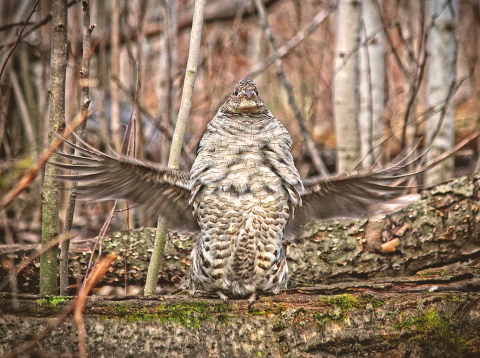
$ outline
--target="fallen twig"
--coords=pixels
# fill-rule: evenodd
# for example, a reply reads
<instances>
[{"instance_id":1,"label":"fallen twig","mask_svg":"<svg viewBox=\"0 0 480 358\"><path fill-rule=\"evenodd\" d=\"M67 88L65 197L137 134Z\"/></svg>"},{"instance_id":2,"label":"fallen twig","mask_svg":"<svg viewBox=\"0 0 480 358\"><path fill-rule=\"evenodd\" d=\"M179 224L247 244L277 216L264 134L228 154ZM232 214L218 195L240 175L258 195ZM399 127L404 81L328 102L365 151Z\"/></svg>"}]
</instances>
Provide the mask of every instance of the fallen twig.
<instances>
[{"instance_id":1,"label":"fallen twig","mask_svg":"<svg viewBox=\"0 0 480 358\"><path fill-rule=\"evenodd\" d=\"M86 299L89 293L95 284L102 278L117 256L115 253L110 253L107 257L101 260L95 268L91 275L88 279L84 288L80 292L74 304L75 311L74 314L74 318L78 333L79 349L79 356L82 358L87 358L86 333L83 317L83 312L85 305Z\"/></svg>"}]
</instances>

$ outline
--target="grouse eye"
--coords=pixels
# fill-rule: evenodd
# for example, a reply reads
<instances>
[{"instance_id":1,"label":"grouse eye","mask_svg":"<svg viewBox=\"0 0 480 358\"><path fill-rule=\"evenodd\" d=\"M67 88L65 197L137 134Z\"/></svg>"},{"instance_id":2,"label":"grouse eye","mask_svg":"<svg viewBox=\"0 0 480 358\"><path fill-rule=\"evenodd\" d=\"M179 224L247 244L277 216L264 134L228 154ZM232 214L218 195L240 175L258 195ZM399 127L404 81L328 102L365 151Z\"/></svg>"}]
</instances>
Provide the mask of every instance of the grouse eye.
<instances>
[{"instance_id":1,"label":"grouse eye","mask_svg":"<svg viewBox=\"0 0 480 358\"><path fill-rule=\"evenodd\" d=\"M238 90L235 89L233 93L234 95L238 95Z\"/></svg>"}]
</instances>

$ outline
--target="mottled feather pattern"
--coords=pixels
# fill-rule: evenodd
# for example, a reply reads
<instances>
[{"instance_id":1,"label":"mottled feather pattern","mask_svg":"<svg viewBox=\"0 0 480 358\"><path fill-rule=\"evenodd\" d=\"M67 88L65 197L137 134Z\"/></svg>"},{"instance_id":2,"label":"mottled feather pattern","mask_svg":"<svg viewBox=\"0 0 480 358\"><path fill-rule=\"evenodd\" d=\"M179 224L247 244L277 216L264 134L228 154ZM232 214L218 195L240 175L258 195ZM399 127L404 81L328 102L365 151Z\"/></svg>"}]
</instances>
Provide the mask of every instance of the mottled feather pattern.
<instances>
[{"instance_id":1,"label":"mottled feather pattern","mask_svg":"<svg viewBox=\"0 0 480 358\"><path fill-rule=\"evenodd\" d=\"M190 267L181 285L192 292L203 291L217 294L223 299L230 297L249 297L252 303L257 294L262 292L279 293L287 287L288 273L285 249L282 242L286 234L295 235L307 221L337 217L364 216L372 204L399 194L401 187L393 184L399 179L417 174L398 175L409 163L399 163L386 168L325 177L313 177L302 181L296 168L291 153L291 138L286 129L265 106L253 81L245 79L237 83L232 93L210 123L199 145L197 156L189 174L178 170L164 168L154 163L139 160L117 154L107 155L82 142L83 149L69 141L65 143L78 151L75 155L60 153L63 157L78 164L51 163L61 168L74 171L73 175L60 175L60 179L79 182L78 191L81 196L97 200L114 199L125 199L144 205L152 215L162 217L170 229L199 232L197 241L192 251Z\"/></svg>"},{"instance_id":2,"label":"mottled feather pattern","mask_svg":"<svg viewBox=\"0 0 480 358\"><path fill-rule=\"evenodd\" d=\"M173 227L179 231L191 232L199 229L197 221L193 214L188 201L190 194L191 181L188 173L172 169L165 168L156 163L144 161L114 153L114 156L107 155L95 149L77 138L77 140L82 142L83 148L68 141L64 142L85 156L73 155L60 152L57 154L82 165L76 164L51 163L63 169L78 172L74 175L57 175L59 179L79 182L77 193L81 199L103 200L120 199L126 199L137 204L144 204L150 214L154 217L162 217Z\"/></svg>"},{"instance_id":3,"label":"mottled feather pattern","mask_svg":"<svg viewBox=\"0 0 480 358\"><path fill-rule=\"evenodd\" d=\"M251 114L220 110L209 126L200 144L197 158L191 170L192 187L195 193L191 200L201 228L201 233L192 255L192 269L187 276L188 286L193 293L198 288L209 291L219 291L228 296L244 296L259 292L278 292L286 288L288 273L282 241L284 229L293 213L293 208L302 201L296 187L303 185L291 155L291 139L286 129L265 107L261 112Z\"/></svg>"},{"instance_id":4,"label":"mottled feather pattern","mask_svg":"<svg viewBox=\"0 0 480 358\"><path fill-rule=\"evenodd\" d=\"M303 180L302 196L303 200L302 206L298 208L294 219L288 227L288 237L293 236L300 230L302 226L313 220L321 220L338 217L349 218L356 218L369 216L371 205L381 202L385 202L404 192L409 186L402 186L397 182L403 182L420 172L416 172L404 174L407 167L418 160L423 154L413 159L409 154L401 161L383 168L356 171L334 175L328 177L320 176L311 177Z\"/></svg>"}]
</instances>

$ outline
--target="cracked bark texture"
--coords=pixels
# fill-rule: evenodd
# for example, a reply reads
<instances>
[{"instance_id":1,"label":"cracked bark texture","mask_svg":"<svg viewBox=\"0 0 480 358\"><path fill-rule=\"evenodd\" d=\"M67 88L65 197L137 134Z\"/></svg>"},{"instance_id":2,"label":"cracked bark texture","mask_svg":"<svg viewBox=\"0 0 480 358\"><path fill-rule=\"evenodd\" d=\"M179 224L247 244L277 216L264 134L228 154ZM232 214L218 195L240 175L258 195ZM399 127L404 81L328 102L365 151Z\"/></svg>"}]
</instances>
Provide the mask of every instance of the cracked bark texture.
<instances>
[{"instance_id":1,"label":"cracked bark texture","mask_svg":"<svg viewBox=\"0 0 480 358\"><path fill-rule=\"evenodd\" d=\"M480 176L472 178L464 177L424 191L421 200L395 213L364 220L341 220L313 224L289 246L288 256L292 282L291 288L281 295L262 297L249 312L246 300L231 300L227 306L217 299L184 296L114 297L93 297L89 299L85 313L89 356L196 357L359 357L478 357L480 353L480 272L477 261L480 251L480 221L478 191ZM55 299L29 295L19 295L20 311L14 314L12 294L4 293L0 296L0 355L30 339L66 306L67 302L55 303ZM189 255L195 237L182 237L172 233L166 248L166 263L160 274L161 285L177 284L187 268ZM130 232L129 283L143 283L155 232L149 229ZM71 353L77 350L76 332L70 318L39 345L39 350L56 354ZM85 266L92 241L74 242L72 246L72 258ZM21 288L38 285L38 264L31 264L18 279ZM119 285L123 282L124 264L119 260L107 274L103 285ZM104 245L103 251L122 251L127 233L115 233ZM448 271L443 265L475 259L471 266ZM15 251L18 256L26 252L14 247L0 247L2 254ZM0 276L8 277L3 265Z\"/></svg>"},{"instance_id":2,"label":"cracked bark texture","mask_svg":"<svg viewBox=\"0 0 480 358\"><path fill-rule=\"evenodd\" d=\"M477 357L480 353L480 268L471 267L450 272L443 270L430 270L409 278L377 279L362 285L355 283L343 283L290 290L282 295L263 297L249 310L247 300L231 300L228 305L217 299L192 298L187 296L160 296L143 299L132 296L124 298L90 298L86 306L85 315L88 355L94 357L360 357ZM63 310L68 302L57 303L31 295L20 296L21 310L19 314L12 313L11 294L1 294L0 300L0 354L4 354L28 340L45 327L48 321ZM56 354L75 353L77 349L76 329L70 318L39 344L39 350Z\"/></svg>"}]
</instances>

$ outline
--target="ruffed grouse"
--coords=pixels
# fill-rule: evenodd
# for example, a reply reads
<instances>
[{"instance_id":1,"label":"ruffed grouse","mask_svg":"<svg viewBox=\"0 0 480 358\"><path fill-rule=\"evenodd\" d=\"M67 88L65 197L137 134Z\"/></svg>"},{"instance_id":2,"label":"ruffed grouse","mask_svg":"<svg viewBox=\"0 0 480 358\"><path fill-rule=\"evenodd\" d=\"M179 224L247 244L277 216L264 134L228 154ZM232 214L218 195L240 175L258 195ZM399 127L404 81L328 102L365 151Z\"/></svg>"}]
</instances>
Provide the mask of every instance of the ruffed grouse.
<instances>
[{"instance_id":1,"label":"ruffed grouse","mask_svg":"<svg viewBox=\"0 0 480 358\"><path fill-rule=\"evenodd\" d=\"M62 168L75 171L80 174L59 176L62 180L79 181L78 192L84 198L100 200L113 199L124 199L144 205L156 217L162 217L170 229L200 233L191 255L190 267L183 284L192 294L198 291L217 293L224 301L229 297L249 297L252 303L259 292L279 293L287 287L288 273L285 250L282 241L286 229L294 234L300 226L310 220L338 217L352 217L365 215L370 204L389 198L400 189L392 184L400 164L388 168L327 177L318 176L302 180L295 166L291 153L291 137L283 125L265 106L252 79L244 79L237 83L232 93L210 123L199 145L197 157L189 174L183 171L165 168L157 164L116 154L107 155L85 144L81 149L69 141L65 142L84 156L58 154L77 163L76 165L52 163Z\"/></svg>"}]
</instances>

